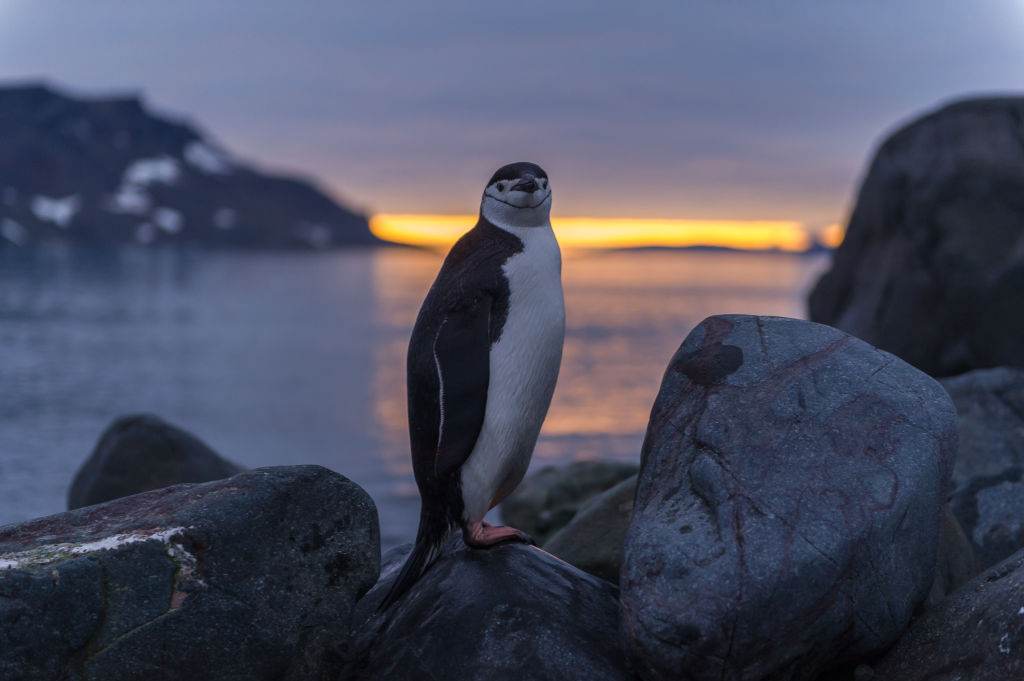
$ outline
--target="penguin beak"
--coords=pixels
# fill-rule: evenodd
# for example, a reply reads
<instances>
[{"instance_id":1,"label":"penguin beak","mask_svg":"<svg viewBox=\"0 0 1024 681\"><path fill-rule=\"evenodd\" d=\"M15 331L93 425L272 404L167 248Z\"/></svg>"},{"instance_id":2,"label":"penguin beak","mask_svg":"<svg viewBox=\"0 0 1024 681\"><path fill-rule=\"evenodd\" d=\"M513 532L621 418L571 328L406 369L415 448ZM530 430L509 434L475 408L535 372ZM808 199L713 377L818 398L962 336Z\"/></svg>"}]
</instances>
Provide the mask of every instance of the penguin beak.
<instances>
[{"instance_id":1,"label":"penguin beak","mask_svg":"<svg viewBox=\"0 0 1024 681\"><path fill-rule=\"evenodd\" d=\"M537 190L538 186L535 177L528 175L518 181L511 189L513 190L531 193Z\"/></svg>"}]
</instances>

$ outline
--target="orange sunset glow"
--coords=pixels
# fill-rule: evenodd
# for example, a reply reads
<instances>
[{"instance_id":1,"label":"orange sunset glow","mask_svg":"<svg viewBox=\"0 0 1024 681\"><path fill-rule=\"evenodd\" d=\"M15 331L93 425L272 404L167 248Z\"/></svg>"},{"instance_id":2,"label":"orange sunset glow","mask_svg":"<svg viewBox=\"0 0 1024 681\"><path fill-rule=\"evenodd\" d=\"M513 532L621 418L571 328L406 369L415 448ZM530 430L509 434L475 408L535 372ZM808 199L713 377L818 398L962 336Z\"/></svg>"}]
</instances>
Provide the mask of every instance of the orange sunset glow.
<instances>
[{"instance_id":1,"label":"orange sunset glow","mask_svg":"<svg viewBox=\"0 0 1024 681\"><path fill-rule=\"evenodd\" d=\"M792 221L720 220L572 217L560 217L552 220L553 227L562 245L571 248L614 249L619 248L712 246L758 250L775 249L790 252L803 252L811 246L812 238L801 222ZM378 238L398 243L438 248L447 247L476 222L476 215L380 214L371 218L371 229Z\"/></svg>"}]
</instances>

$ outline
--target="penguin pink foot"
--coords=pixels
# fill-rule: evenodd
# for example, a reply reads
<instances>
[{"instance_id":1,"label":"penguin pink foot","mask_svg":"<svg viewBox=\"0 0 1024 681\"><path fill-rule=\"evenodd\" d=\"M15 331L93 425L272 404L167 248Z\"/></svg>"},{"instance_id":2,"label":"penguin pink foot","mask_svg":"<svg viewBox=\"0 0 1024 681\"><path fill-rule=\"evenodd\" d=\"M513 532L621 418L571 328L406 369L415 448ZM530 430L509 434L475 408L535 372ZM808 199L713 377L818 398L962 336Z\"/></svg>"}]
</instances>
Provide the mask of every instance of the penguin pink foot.
<instances>
[{"instance_id":1,"label":"penguin pink foot","mask_svg":"<svg viewBox=\"0 0 1024 681\"><path fill-rule=\"evenodd\" d=\"M525 533L515 528L504 526L494 526L482 521L467 524L463 531L464 541L467 545L473 548L487 548L506 541L513 541L536 545L533 539Z\"/></svg>"}]
</instances>

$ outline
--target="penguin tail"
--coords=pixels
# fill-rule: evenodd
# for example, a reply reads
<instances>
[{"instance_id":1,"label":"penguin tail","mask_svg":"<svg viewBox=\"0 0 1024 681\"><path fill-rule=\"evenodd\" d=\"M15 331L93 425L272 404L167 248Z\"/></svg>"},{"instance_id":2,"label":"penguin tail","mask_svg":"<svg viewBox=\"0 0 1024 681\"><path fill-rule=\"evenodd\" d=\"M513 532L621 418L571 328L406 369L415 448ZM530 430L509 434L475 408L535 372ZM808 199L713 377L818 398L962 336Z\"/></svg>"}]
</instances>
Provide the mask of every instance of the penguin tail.
<instances>
[{"instance_id":1,"label":"penguin tail","mask_svg":"<svg viewBox=\"0 0 1024 681\"><path fill-rule=\"evenodd\" d=\"M386 595L378 607L378 612L385 611L411 588L440 555L442 547L450 529L450 524L444 516L436 516L423 511L414 547L404 563Z\"/></svg>"}]
</instances>

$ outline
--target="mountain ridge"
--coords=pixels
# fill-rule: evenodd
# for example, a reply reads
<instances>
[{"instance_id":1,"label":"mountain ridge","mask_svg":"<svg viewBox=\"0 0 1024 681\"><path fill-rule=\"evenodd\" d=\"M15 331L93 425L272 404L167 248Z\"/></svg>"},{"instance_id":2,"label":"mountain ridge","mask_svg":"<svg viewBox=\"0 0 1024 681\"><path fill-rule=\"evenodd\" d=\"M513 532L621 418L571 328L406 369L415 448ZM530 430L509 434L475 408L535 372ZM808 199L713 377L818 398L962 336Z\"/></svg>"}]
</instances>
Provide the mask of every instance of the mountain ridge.
<instances>
[{"instance_id":1,"label":"mountain ridge","mask_svg":"<svg viewBox=\"0 0 1024 681\"><path fill-rule=\"evenodd\" d=\"M383 243L370 232L367 217L340 204L308 178L264 171L224 150L202 127L187 119L152 111L139 94L91 97L72 94L42 82L0 83L0 206L0 246L23 246L54 241L94 244L183 244L214 248L279 248L318 249Z\"/></svg>"}]
</instances>

